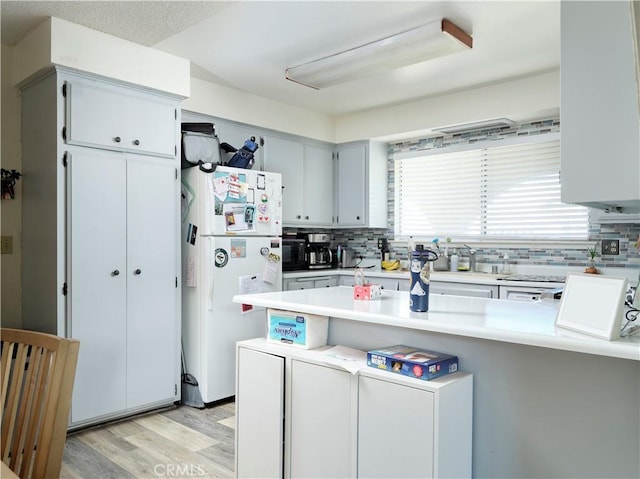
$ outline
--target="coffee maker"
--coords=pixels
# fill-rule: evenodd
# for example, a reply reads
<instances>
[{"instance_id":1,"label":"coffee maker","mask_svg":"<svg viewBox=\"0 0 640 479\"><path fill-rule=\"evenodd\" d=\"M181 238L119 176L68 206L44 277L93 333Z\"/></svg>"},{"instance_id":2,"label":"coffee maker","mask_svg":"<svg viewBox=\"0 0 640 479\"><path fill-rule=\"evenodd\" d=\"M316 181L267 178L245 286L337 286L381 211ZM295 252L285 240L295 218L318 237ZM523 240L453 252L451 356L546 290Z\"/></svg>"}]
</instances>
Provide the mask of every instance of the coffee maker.
<instances>
[{"instance_id":1,"label":"coffee maker","mask_svg":"<svg viewBox=\"0 0 640 479\"><path fill-rule=\"evenodd\" d=\"M329 234L319 233L321 234L307 234L307 247L308 269L327 269L333 267L333 254L330 245L331 239Z\"/></svg>"}]
</instances>

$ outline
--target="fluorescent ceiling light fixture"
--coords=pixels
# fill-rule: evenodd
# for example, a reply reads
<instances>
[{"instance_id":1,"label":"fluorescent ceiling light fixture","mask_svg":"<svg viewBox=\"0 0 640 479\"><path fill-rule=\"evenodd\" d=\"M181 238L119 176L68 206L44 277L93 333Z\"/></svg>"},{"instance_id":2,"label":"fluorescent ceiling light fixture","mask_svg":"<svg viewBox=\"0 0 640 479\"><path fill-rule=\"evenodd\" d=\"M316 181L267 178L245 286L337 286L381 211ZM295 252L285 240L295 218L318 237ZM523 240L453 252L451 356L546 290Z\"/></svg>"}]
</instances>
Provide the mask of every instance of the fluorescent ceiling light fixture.
<instances>
[{"instance_id":1,"label":"fluorescent ceiling light fixture","mask_svg":"<svg viewBox=\"0 0 640 479\"><path fill-rule=\"evenodd\" d=\"M445 19L440 19L421 26L354 48L293 67L287 68L285 75L287 79L315 89L319 89L349 81L376 73L414 64L460 51L472 49L472 37L451 22Z\"/></svg>"},{"instance_id":2,"label":"fluorescent ceiling light fixture","mask_svg":"<svg viewBox=\"0 0 640 479\"><path fill-rule=\"evenodd\" d=\"M507 118L497 118L494 119L472 122L454 125L432 128L432 130L441 132L447 134L455 133L485 128L491 128L512 126L517 123Z\"/></svg>"}]
</instances>

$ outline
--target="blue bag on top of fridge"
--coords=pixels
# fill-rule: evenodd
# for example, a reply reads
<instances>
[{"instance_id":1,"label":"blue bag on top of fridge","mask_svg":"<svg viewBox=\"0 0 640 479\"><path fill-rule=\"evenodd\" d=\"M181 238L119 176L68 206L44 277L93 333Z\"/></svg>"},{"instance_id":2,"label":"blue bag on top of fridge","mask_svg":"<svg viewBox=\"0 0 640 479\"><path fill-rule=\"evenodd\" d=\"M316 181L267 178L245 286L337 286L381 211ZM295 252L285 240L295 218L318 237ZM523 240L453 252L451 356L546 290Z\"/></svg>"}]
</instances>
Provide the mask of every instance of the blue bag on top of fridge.
<instances>
[{"instance_id":1,"label":"blue bag on top of fridge","mask_svg":"<svg viewBox=\"0 0 640 479\"><path fill-rule=\"evenodd\" d=\"M231 152L234 154L226 164L226 166L238 168L251 169L254 163L254 153L259 147L255 140L255 136L246 140L243 146L238 150L225 143L220 146L225 147L225 152Z\"/></svg>"}]
</instances>

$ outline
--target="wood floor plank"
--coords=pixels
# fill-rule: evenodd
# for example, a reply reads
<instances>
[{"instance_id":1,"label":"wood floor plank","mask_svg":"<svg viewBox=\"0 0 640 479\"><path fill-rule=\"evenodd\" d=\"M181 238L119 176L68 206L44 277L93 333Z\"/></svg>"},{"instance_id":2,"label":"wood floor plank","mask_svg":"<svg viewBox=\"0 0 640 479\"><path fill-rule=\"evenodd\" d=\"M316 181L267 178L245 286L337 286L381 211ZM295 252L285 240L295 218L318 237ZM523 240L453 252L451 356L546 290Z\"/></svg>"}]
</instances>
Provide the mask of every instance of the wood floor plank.
<instances>
[{"instance_id":1,"label":"wood floor plank","mask_svg":"<svg viewBox=\"0 0 640 479\"><path fill-rule=\"evenodd\" d=\"M85 478L122 479L132 479L136 477L126 469L121 467L107 456L97 451L88 444L77 437L72 436L67 438L65 446L64 462L67 473L76 475Z\"/></svg>"},{"instance_id":2,"label":"wood floor plank","mask_svg":"<svg viewBox=\"0 0 640 479\"><path fill-rule=\"evenodd\" d=\"M152 415L134 419L136 423L155 432L160 435L180 444L184 444L190 449L196 451L213 445L217 442L209 437L195 430L189 428L163 415Z\"/></svg>"},{"instance_id":3,"label":"wood floor plank","mask_svg":"<svg viewBox=\"0 0 640 479\"><path fill-rule=\"evenodd\" d=\"M176 407L72 433L68 435L61 475L62 479L121 479L137 478L144 479L164 477L189 477L230 479L235 477L235 459L234 455L235 433L230 424L235 425L235 404L231 402L202 410L185 406Z\"/></svg>"},{"instance_id":4,"label":"wood floor plank","mask_svg":"<svg viewBox=\"0 0 640 479\"><path fill-rule=\"evenodd\" d=\"M220 421L219 420L219 424L223 425L232 429L235 431L235 417L231 417L229 418L224 419Z\"/></svg>"}]
</instances>

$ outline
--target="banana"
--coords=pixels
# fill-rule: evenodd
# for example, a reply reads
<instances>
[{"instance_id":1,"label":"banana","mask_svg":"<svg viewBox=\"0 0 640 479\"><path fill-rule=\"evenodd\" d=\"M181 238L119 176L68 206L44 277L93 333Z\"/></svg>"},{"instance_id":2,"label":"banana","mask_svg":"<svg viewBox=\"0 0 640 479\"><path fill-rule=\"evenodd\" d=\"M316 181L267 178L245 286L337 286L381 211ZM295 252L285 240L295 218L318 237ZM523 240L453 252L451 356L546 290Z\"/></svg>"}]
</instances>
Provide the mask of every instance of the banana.
<instances>
[{"instance_id":1,"label":"banana","mask_svg":"<svg viewBox=\"0 0 640 479\"><path fill-rule=\"evenodd\" d=\"M384 270L396 270L398 269L400 265L400 261L398 260L394 260L392 261L382 261L381 265Z\"/></svg>"}]
</instances>

